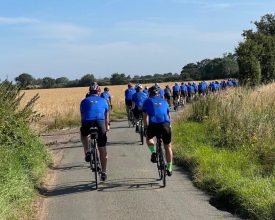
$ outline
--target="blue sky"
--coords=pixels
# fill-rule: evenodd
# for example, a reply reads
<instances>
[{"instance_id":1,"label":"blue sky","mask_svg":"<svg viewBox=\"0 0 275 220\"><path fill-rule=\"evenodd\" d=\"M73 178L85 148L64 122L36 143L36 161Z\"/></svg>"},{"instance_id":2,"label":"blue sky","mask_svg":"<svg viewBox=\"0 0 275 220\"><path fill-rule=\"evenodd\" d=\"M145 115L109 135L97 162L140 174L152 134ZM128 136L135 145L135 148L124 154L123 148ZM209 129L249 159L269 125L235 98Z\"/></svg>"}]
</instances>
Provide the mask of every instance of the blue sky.
<instances>
[{"instance_id":1,"label":"blue sky","mask_svg":"<svg viewBox=\"0 0 275 220\"><path fill-rule=\"evenodd\" d=\"M92 73L97 77L109 76L116 72L134 75L139 75L170 72L179 73L185 64L207 58L219 57L228 52L234 52L234 49L242 39L241 34L243 30L253 28L251 21L259 20L262 15L275 12L275 0L146 0L50 0L45 1L30 0L0 0L0 47L2 52L0 56L0 80L8 77L11 81L22 72L31 73L35 78L49 76L55 78L65 76L71 79L79 78L87 73Z\"/></svg>"}]
</instances>

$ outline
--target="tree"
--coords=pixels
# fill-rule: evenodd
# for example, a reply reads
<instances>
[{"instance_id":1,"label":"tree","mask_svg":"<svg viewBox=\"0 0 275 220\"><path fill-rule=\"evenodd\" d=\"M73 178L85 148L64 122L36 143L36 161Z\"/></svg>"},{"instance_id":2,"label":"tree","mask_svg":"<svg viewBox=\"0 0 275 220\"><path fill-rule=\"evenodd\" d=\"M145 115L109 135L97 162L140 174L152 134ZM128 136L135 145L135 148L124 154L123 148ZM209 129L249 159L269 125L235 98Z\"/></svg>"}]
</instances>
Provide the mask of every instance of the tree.
<instances>
[{"instance_id":1,"label":"tree","mask_svg":"<svg viewBox=\"0 0 275 220\"><path fill-rule=\"evenodd\" d=\"M15 80L19 87L20 86L22 88L26 88L28 86L33 85L34 79L35 78L31 77L33 76L27 73L24 73L20 74L17 78L16 76Z\"/></svg>"},{"instance_id":2,"label":"tree","mask_svg":"<svg viewBox=\"0 0 275 220\"><path fill-rule=\"evenodd\" d=\"M240 79L244 82L245 80L242 76L248 74L243 68L246 66L250 65L254 71L258 72L258 62L260 66L260 74L253 75L256 77L254 81L258 82L258 78L260 75L260 82L267 83L275 80L275 16L271 14L267 14L262 17L260 21L253 22L256 27L256 31L250 30L245 30L243 34L245 38L245 42L238 45L240 46L236 49L238 56L238 60L239 68L243 70L239 74ZM250 84L251 79L247 78L246 83ZM251 64L252 60L256 62L255 64ZM246 51L252 48L252 51Z\"/></svg>"},{"instance_id":3,"label":"tree","mask_svg":"<svg viewBox=\"0 0 275 220\"><path fill-rule=\"evenodd\" d=\"M95 81L95 78L93 74L87 74L83 76L79 81L79 86L83 87L88 86L93 82Z\"/></svg>"},{"instance_id":4,"label":"tree","mask_svg":"<svg viewBox=\"0 0 275 220\"><path fill-rule=\"evenodd\" d=\"M125 84L129 81L129 77L126 77L126 75L122 73L123 74L115 73L111 75L110 81L111 85L121 85Z\"/></svg>"},{"instance_id":5,"label":"tree","mask_svg":"<svg viewBox=\"0 0 275 220\"><path fill-rule=\"evenodd\" d=\"M236 51L238 55L237 62L238 60L239 70L238 78L240 81L240 83L245 84L251 86L255 86L259 84L261 80L261 71L259 59L259 54L261 50L261 47L253 40L248 39L244 42L240 43L239 46Z\"/></svg>"},{"instance_id":6,"label":"tree","mask_svg":"<svg viewBox=\"0 0 275 220\"><path fill-rule=\"evenodd\" d=\"M190 63L188 64L183 67L180 75L182 80L195 80L200 78L200 72L198 67L197 64L193 63Z\"/></svg>"},{"instance_id":7,"label":"tree","mask_svg":"<svg viewBox=\"0 0 275 220\"><path fill-rule=\"evenodd\" d=\"M55 84L55 79L54 79L50 77L44 77L42 80L42 84L43 88L53 88Z\"/></svg>"},{"instance_id":8,"label":"tree","mask_svg":"<svg viewBox=\"0 0 275 220\"><path fill-rule=\"evenodd\" d=\"M66 85L69 81L70 80L66 77L59 77L61 78L57 78L55 81L55 84L62 87Z\"/></svg>"}]
</instances>

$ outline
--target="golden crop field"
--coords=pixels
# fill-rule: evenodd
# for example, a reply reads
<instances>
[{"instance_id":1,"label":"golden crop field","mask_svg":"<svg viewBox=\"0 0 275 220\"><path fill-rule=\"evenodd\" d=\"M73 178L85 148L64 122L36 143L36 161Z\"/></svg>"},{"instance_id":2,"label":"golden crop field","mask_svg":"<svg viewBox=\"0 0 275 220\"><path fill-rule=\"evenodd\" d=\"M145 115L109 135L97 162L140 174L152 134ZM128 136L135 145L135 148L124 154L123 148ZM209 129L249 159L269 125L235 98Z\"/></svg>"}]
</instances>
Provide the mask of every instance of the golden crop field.
<instances>
[{"instance_id":1,"label":"golden crop field","mask_svg":"<svg viewBox=\"0 0 275 220\"><path fill-rule=\"evenodd\" d=\"M45 89L25 90L25 96L22 103L23 105L29 100L36 94L39 94L40 98L35 105L35 110L44 115L43 119L41 120L42 124L47 125L52 124L55 120L60 119L69 120L80 121L80 113L79 108L81 100L83 99L88 91L88 87L79 87L75 88L65 88L49 89ZM127 85L117 85L113 86L109 86L110 92L112 98L113 112L124 112L124 92L126 88L127 90ZM158 84L163 88L167 85L172 86L174 85L174 82L168 82ZM146 84L148 87L154 84ZM104 87L102 85L101 90L103 91Z\"/></svg>"}]
</instances>

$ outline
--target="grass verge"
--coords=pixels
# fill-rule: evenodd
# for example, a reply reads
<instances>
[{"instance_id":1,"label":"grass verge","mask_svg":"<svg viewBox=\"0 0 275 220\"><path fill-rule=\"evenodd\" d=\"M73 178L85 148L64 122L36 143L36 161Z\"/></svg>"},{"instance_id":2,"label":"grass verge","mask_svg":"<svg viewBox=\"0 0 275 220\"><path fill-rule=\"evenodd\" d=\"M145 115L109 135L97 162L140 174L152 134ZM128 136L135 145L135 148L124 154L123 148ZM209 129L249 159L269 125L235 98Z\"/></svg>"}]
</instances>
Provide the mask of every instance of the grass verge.
<instances>
[{"instance_id":1,"label":"grass verge","mask_svg":"<svg viewBox=\"0 0 275 220\"><path fill-rule=\"evenodd\" d=\"M270 96L275 90L275 84L252 91L243 90L231 92L228 94L223 94L219 97L211 97L199 101L193 104L192 109L186 118L183 117L173 125L175 162L179 164L187 167L192 171L194 183L202 189L212 194L214 198L215 205L220 207L229 209L243 217L255 219L275 219L275 174L274 163L275 159L274 154L275 145L274 124L274 97Z\"/></svg>"},{"instance_id":2,"label":"grass verge","mask_svg":"<svg viewBox=\"0 0 275 220\"><path fill-rule=\"evenodd\" d=\"M175 134L174 139L175 145L174 150L176 163L182 165L186 166L192 170L195 184L199 187L213 194L216 199L217 203L221 203L228 208L242 216L258 219L274 219L275 215L275 180L274 176L264 177L260 173L261 166L253 156L248 153L246 149L232 150L213 147L215 146L207 132L207 127L203 124L195 122L184 122L175 125L173 133Z\"/></svg>"}]
</instances>

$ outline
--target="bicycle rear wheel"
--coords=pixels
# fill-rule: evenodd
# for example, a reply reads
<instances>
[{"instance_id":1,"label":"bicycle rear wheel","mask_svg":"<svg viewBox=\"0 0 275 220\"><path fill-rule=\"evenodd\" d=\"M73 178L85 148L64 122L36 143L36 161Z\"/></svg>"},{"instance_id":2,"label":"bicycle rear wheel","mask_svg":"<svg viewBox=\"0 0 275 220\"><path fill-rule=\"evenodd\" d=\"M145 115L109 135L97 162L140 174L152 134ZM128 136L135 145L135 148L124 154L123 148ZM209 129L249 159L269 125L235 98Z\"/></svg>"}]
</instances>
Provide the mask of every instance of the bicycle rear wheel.
<instances>
[{"instance_id":1,"label":"bicycle rear wheel","mask_svg":"<svg viewBox=\"0 0 275 220\"><path fill-rule=\"evenodd\" d=\"M142 120L141 119L139 124L140 128L140 135L141 143L143 146L144 142L144 128Z\"/></svg>"},{"instance_id":2,"label":"bicycle rear wheel","mask_svg":"<svg viewBox=\"0 0 275 220\"><path fill-rule=\"evenodd\" d=\"M96 141L95 139L93 140L94 146L93 155L95 170L94 175L95 173L95 181L96 189L98 189L99 176L100 168L99 163L100 165L99 160L99 158L98 151L96 147Z\"/></svg>"},{"instance_id":3,"label":"bicycle rear wheel","mask_svg":"<svg viewBox=\"0 0 275 220\"><path fill-rule=\"evenodd\" d=\"M163 183L163 187L167 186L166 185L166 168L167 168L163 147L162 149L161 142L159 141L157 141L157 163L159 176Z\"/></svg>"}]
</instances>

